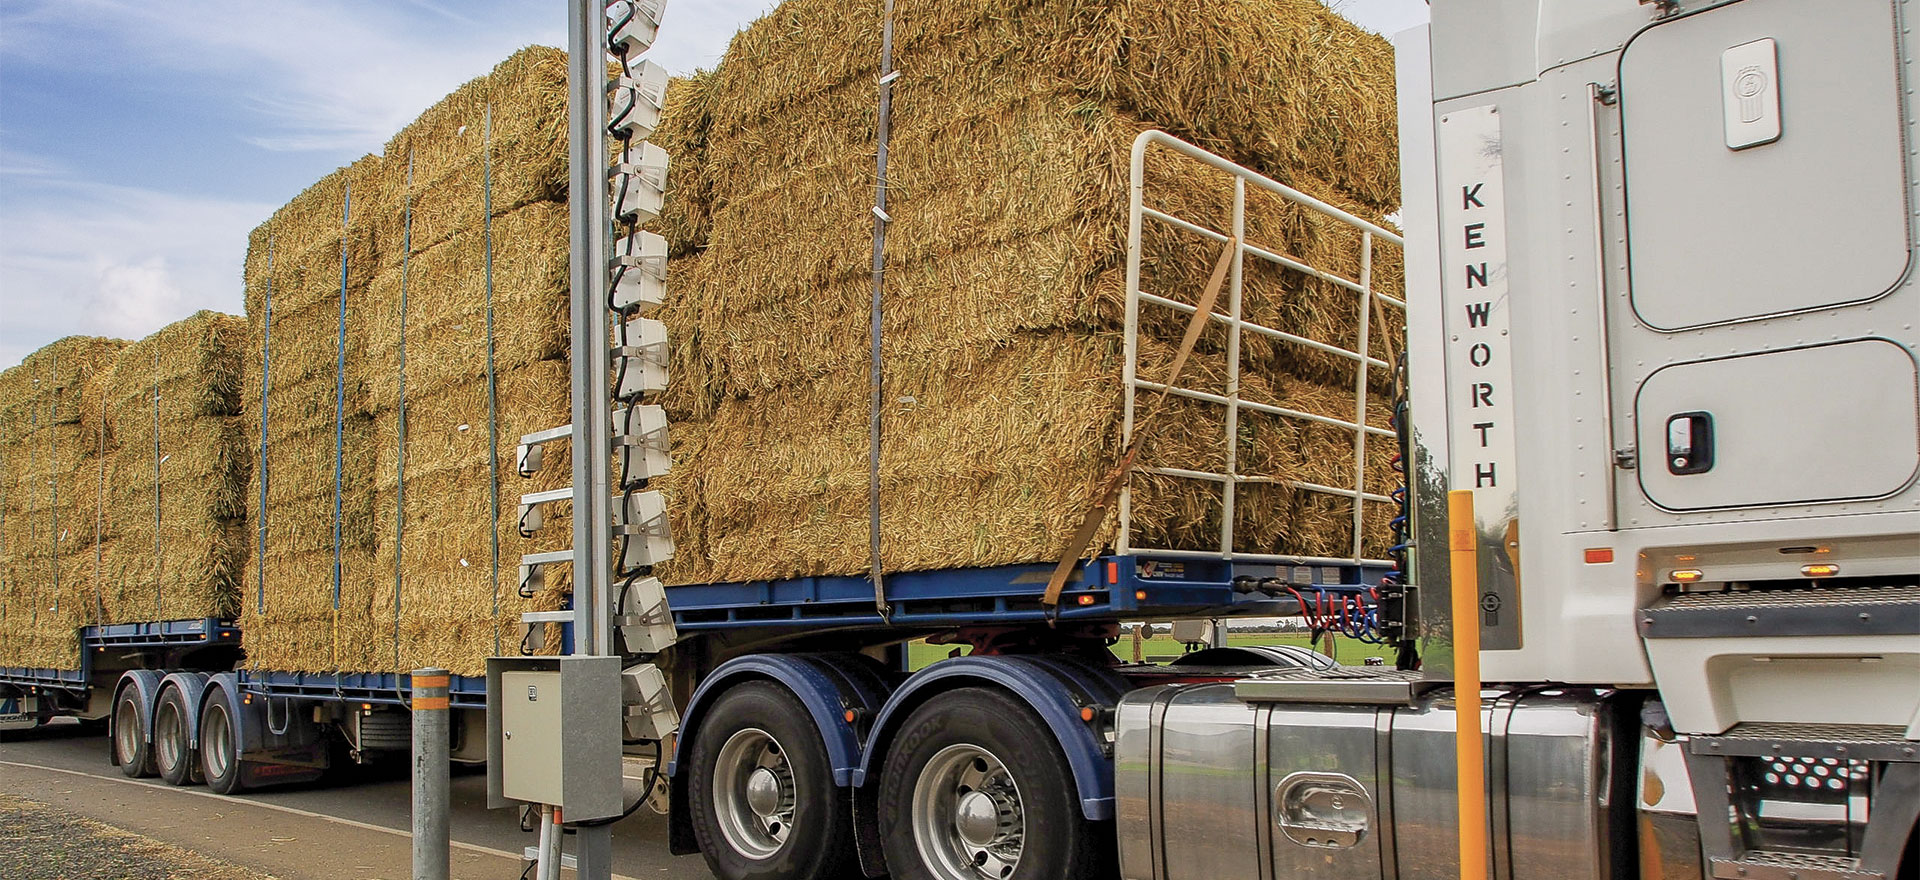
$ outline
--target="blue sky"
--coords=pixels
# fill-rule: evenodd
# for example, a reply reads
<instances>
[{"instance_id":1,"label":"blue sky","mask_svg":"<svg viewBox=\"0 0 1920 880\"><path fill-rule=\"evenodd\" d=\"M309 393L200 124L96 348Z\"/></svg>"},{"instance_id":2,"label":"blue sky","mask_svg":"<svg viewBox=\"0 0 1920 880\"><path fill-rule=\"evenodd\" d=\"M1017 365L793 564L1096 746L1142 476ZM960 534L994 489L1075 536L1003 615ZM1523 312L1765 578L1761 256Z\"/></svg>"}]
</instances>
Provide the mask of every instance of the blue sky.
<instances>
[{"instance_id":1,"label":"blue sky","mask_svg":"<svg viewBox=\"0 0 1920 880\"><path fill-rule=\"evenodd\" d=\"M56 338L77 333L137 338L202 308L241 312L240 264L248 231L313 180L373 150L430 104L524 45L564 45L564 4L556 0L202 0L187 4L131 0L3 0L0 4L0 369ZM770 0L671 0L652 58L678 74L717 63L733 33L772 6ZM1387 34L1426 21L1425 0L1328 0L1361 25Z\"/></svg>"}]
</instances>

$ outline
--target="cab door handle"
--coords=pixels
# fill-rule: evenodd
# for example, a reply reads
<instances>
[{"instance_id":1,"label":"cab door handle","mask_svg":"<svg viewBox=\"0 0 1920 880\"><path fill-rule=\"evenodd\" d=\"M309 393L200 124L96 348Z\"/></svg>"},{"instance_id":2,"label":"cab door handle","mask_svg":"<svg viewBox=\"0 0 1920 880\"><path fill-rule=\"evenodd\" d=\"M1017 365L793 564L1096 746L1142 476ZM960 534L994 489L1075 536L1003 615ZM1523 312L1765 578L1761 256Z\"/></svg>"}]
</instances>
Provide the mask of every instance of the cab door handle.
<instances>
[{"instance_id":1,"label":"cab door handle","mask_svg":"<svg viewBox=\"0 0 1920 880\"><path fill-rule=\"evenodd\" d=\"M1666 459L1669 472L1675 475L1690 475L1708 472L1714 465L1714 433L1711 413L1696 411L1671 415L1666 423Z\"/></svg>"}]
</instances>

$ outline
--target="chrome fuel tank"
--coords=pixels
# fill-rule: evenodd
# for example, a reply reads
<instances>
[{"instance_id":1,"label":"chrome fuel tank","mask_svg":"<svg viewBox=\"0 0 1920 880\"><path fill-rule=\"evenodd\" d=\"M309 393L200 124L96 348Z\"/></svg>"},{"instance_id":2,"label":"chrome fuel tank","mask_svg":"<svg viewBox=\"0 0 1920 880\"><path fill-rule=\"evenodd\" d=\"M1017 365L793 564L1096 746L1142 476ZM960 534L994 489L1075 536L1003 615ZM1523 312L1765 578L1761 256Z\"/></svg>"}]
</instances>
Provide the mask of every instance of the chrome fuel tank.
<instances>
[{"instance_id":1,"label":"chrome fuel tank","mask_svg":"<svg viewBox=\"0 0 1920 880\"><path fill-rule=\"evenodd\" d=\"M1403 701L1369 701L1367 695L1336 694L1321 702L1266 696L1242 683L1161 686L1133 692L1117 710L1116 787L1122 876L1131 880L1316 877L1417 880L1458 877L1452 692L1407 690ZM1617 751L1637 746L1630 723L1636 700L1593 688L1531 688L1484 692L1492 863L1494 880L1602 880L1616 875L1618 831L1632 821L1632 758Z\"/></svg>"}]
</instances>

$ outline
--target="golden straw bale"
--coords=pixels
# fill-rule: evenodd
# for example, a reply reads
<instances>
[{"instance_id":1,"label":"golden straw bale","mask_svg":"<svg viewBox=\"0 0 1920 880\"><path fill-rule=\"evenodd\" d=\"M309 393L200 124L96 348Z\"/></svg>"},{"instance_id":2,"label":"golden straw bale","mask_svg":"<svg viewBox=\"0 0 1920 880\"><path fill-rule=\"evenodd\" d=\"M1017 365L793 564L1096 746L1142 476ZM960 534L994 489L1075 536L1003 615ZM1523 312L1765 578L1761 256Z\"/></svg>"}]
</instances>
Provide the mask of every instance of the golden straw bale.
<instances>
[{"instance_id":1,"label":"golden straw bale","mask_svg":"<svg viewBox=\"0 0 1920 880\"><path fill-rule=\"evenodd\" d=\"M339 557L342 602L337 610L333 602L333 572L336 558L330 549L270 554L263 563L254 559L242 579L240 625L249 668L271 670L314 671L362 671L371 659L358 645L370 644L364 637L356 643L351 637L356 628L370 630L377 625L366 589L355 591L347 585L374 583L380 576L369 549L363 546L344 548ZM265 575L264 603L257 577Z\"/></svg>"},{"instance_id":2,"label":"golden straw bale","mask_svg":"<svg viewBox=\"0 0 1920 880\"><path fill-rule=\"evenodd\" d=\"M379 162L386 198L371 214L381 242L381 269L397 266L407 234L406 220L408 164L411 157L413 186L411 243L416 252L435 246L456 232L477 228L483 206L488 110L491 106L492 208L499 215L534 202L564 200L568 176L566 56L561 50L539 46L523 49L496 66L490 73L466 83L434 105L387 142Z\"/></svg>"},{"instance_id":3,"label":"golden straw bale","mask_svg":"<svg viewBox=\"0 0 1920 880\"><path fill-rule=\"evenodd\" d=\"M77 628L96 619L78 580L84 562L91 565L100 450L98 424L81 424L87 384L125 343L71 336L30 354L20 365L0 373L0 665L71 669L78 667Z\"/></svg>"},{"instance_id":4,"label":"golden straw bale","mask_svg":"<svg viewBox=\"0 0 1920 880\"><path fill-rule=\"evenodd\" d=\"M408 395L428 394L449 385L473 382L484 377L487 356L486 243L483 230L475 226L436 246L415 254L406 264L405 354ZM492 229L495 367L501 372L565 355L568 347L567 224L564 206L538 202L497 218ZM401 266L380 273L363 300L367 351L352 364L368 387L373 410L390 409L397 398L401 348Z\"/></svg>"},{"instance_id":5,"label":"golden straw bale","mask_svg":"<svg viewBox=\"0 0 1920 880\"><path fill-rule=\"evenodd\" d=\"M0 372L0 412L9 413L22 432L47 424L68 424L80 421L82 388L89 376L109 362L126 342L112 339L74 336L61 339L30 354L18 365Z\"/></svg>"},{"instance_id":6,"label":"golden straw bale","mask_svg":"<svg viewBox=\"0 0 1920 880\"><path fill-rule=\"evenodd\" d=\"M1282 177L1327 181L1348 196L1385 211L1397 206L1397 149L1391 47L1382 39L1351 24L1316 0L1186 0L1175 4L1081 0L1036 0L1016 3L906 0L895 7L896 112L909 121L917 105L952 115L940 100L926 101L920 85L958 79L975 83L965 91L993 98L1051 79L1051 87L1144 119L1188 139ZM800 132L828 127L856 133L871 125L880 45L880 7L846 0L789 0L737 35L715 76L711 99L716 161L752 163L739 171L752 179L755 168L777 168L811 148L806 134L790 139L771 134L750 141L763 149L733 154L720 146L728 137L755 127ZM839 122L820 123L821 114L838 115Z\"/></svg>"},{"instance_id":7,"label":"golden straw bale","mask_svg":"<svg viewBox=\"0 0 1920 880\"><path fill-rule=\"evenodd\" d=\"M243 267L246 314L256 329L261 322L270 290L275 314L299 310L329 299L337 304L344 269L349 292L363 288L377 268L376 243L370 218L385 201L384 187L390 186L378 157L368 155L316 182L252 231Z\"/></svg>"},{"instance_id":8,"label":"golden straw bale","mask_svg":"<svg viewBox=\"0 0 1920 880\"><path fill-rule=\"evenodd\" d=\"M687 254L706 246L714 205L713 183L707 154L708 140L712 122L707 103L711 93L712 73L703 71L688 77L673 79L669 85L659 127L648 140L670 154L669 189L661 215L650 228L667 239L672 257Z\"/></svg>"}]
</instances>

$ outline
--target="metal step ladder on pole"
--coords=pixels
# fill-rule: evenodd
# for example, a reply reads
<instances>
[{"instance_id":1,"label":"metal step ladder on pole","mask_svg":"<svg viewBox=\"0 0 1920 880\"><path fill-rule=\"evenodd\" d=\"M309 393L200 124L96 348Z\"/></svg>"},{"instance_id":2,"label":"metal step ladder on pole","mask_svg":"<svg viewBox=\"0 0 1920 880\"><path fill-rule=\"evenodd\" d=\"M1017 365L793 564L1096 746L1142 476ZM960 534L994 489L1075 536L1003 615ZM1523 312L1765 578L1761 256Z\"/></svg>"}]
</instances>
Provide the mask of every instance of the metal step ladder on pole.
<instances>
[{"instance_id":1,"label":"metal step ladder on pole","mask_svg":"<svg viewBox=\"0 0 1920 880\"><path fill-rule=\"evenodd\" d=\"M639 805L623 802L618 789L622 741L663 741L677 731L679 720L663 671L652 660L677 640L663 584L651 571L675 553L662 495L648 484L671 469L665 411L656 403L669 378L665 325L652 316L668 295L666 240L640 229L662 210L670 156L647 139L658 125L669 77L663 67L640 57L654 42L666 0L569 0L569 75L572 423L521 437L516 459L517 473L529 478L548 465L549 448L565 440L573 465L570 488L521 494L517 523L527 538L549 527L553 504L570 501L573 541L569 549L525 554L520 561L519 589L524 597L546 589L549 566L572 565L573 591L569 609L522 614L530 637L549 624L571 625L572 638L559 657L495 657L489 664L489 806L537 804L541 820L540 845L532 849L538 878L558 878L564 864L584 880L611 878L611 823ZM563 827L574 830L575 852L562 854ZM619 76L608 78L608 62L618 62Z\"/></svg>"}]
</instances>

